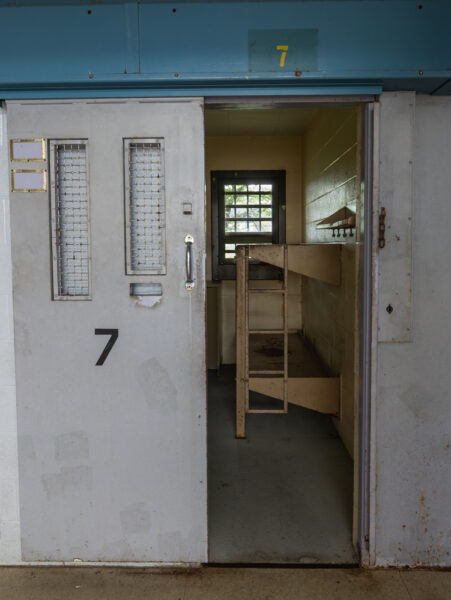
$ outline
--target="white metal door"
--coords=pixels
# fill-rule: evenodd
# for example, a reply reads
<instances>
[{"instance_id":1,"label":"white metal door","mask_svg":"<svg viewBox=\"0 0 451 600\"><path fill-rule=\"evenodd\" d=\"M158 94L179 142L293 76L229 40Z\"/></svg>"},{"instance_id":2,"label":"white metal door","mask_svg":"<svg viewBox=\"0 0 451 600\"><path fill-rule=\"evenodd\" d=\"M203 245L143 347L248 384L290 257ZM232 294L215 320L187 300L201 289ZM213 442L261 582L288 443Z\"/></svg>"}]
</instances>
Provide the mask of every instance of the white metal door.
<instances>
[{"instance_id":1,"label":"white metal door","mask_svg":"<svg viewBox=\"0 0 451 600\"><path fill-rule=\"evenodd\" d=\"M12 102L7 105L8 133L11 140L43 139L46 154L36 161L18 160L31 154L21 142L12 143L10 161L12 189L11 204L19 451L20 509L23 560L148 561L205 561L207 557L206 503L206 426L204 324L204 174L202 101L198 99L159 100ZM47 191L25 191L27 185L43 186L44 175L19 172L44 171L48 178ZM103 352L111 338L110 352ZM188 234L194 242L184 242Z\"/></svg>"}]
</instances>

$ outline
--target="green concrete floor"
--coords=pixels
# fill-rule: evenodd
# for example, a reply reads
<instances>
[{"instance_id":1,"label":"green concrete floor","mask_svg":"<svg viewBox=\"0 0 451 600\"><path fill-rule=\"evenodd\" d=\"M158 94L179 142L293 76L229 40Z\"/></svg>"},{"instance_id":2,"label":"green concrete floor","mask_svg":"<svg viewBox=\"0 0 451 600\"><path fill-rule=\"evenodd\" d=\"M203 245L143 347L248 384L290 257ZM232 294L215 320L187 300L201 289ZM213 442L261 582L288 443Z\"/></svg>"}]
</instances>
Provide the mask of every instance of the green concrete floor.
<instances>
[{"instance_id":1,"label":"green concrete floor","mask_svg":"<svg viewBox=\"0 0 451 600\"><path fill-rule=\"evenodd\" d=\"M342 569L263 569L208 568L175 571L169 569L57 567L1 567L0 572L0 599L5 600L139 600L288 600L449 600L451 596L451 572L419 570L415 571Z\"/></svg>"}]
</instances>

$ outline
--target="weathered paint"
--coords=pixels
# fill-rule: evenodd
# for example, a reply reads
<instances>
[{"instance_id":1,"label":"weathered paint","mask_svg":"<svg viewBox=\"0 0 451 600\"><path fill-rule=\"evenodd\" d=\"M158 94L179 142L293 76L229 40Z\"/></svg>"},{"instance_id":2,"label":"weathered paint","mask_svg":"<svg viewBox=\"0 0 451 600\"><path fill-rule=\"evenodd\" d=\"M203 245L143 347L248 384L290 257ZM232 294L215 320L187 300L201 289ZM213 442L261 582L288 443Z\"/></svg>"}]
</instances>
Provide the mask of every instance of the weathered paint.
<instances>
[{"instance_id":1,"label":"weathered paint","mask_svg":"<svg viewBox=\"0 0 451 600\"><path fill-rule=\"evenodd\" d=\"M23 561L123 561L202 562L207 558L205 357L203 344L204 330L204 200L203 117L201 99L133 102L8 103L9 133L14 138L67 139L71 134L88 141L91 205L92 271L92 301L51 301L49 219L48 194L13 193L11 199L20 485L21 552ZM126 276L124 266L123 138L156 136L165 138L165 168L167 255L167 276ZM163 301L152 309L141 308L130 294L130 282L161 282L164 288ZM195 290L185 290L185 236L189 231L195 237ZM96 327L118 327L120 337L102 367L95 365L106 341L93 335ZM181 198L192 201L193 215L183 215Z\"/></svg>"},{"instance_id":2,"label":"weathered paint","mask_svg":"<svg viewBox=\"0 0 451 600\"><path fill-rule=\"evenodd\" d=\"M13 309L11 270L9 191L8 154L6 122L6 111L0 106L0 271L0 438L0 564L5 563L10 564L21 560L20 547L19 490L17 444L16 391L15 383Z\"/></svg>"},{"instance_id":3,"label":"weathered paint","mask_svg":"<svg viewBox=\"0 0 451 600\"><path fill-rule=\"evenodd\" d=\"M379 234L383 248L379 247L378 276L379 286L378 315L378 329L377 338L379 342L407 342L411 340L412 318L412 247L414 135L415 93L407 93L383 95L380 100L382 115L380 126L380 150L378 158L381 174L377 220L381 219L384 229Z\"/></svg>"},{"instance_id":4,"label":"weathered paint","mask_svg":"<svg viewBox=\"0 0 451 600\"><path fill-rule=\"evenodd\" d=\"M377 387L373 388L372 465L374 478L370 549L371 564L375 566L404 565L437 565L446 566L450 564L449 515L450 478L449 473L450 430L448 373L449 349L446 327L448 320L450 285L447 275L447 258L450 252L447 225L450 221L449 204L439 200L447 197L451 185L449 168L451 111L449 100L417 97L415 103L414 200L413 261L413 318L412 341L401 344L383 343L377 348L378 368L375 374ZM2 516L0 526L4 528L4 522L13 523L14 534L7 543L1 545L1 561L18 562L15 552L19 546L19 522L14 516L15 504L11 502L12 518ZM89 473L63 471L58 465L52 473L58 480L73 481L74 477L80 478L89 486ZM24 437L21 442L24 455L31 458L36 455L36 449L29 438ZM2 476L14 478L14 451L8 457ZM123 508L127 513L124 518L130 526L129 511L142 515L141 507L135 503ZM3 194L8 189L7 179L3 176ZM9 248L2 248L7 266ZM62 439L53 450L60 453ZM383 171L378 176L386 179L387 173ZM5 387L13 387L9 378ZM6 403L8 411L15 403ZM7 278L1 281L9 286Z\"/></svg>"},{"instance_id":5,"label":"weathered paint","mask_svg":"<svg viewBox=\"0 0 451 600\"><path fill-rule=\"evenodd\" d=\"M451 472L451 426L449 368L451 357L449 336L451 281L449 274L451 204L448 200L451 183L449 160L451 153L451 99L402 94L397 96L383 95L381 106L381 123L386 118L384 107L404 105L406 114L414 109L413 202L413 248L412 328L410 341L405 343L378 343L376 348L375 383L373 402L372 478L373 482L372 523L370 553L372 566L451 566L451 560ZM397 171L383 162L378 176L385 186L395 185ZM375 280L379 296L385 292L380 286L397 285L397 280ZM384 153L384 145L398 143L391 138L381 139L380 154ZM408 203L408 194L400 194L395 201ZM410 159L407 146L400 159ZM377 189L380 205L385 200ZM378 251L380 262L385 248ZM390 225L390 210L386 221Z\"/></svg>"}]
</instances>

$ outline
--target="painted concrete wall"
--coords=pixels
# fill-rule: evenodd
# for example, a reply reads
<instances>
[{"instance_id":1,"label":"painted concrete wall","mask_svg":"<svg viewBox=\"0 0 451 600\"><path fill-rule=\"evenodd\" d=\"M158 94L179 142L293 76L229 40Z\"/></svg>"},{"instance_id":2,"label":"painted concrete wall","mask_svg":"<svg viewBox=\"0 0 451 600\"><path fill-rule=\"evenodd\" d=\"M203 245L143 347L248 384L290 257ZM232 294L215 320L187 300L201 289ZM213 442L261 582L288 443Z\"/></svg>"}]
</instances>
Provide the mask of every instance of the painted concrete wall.
<instances>
[{"instance_id":1,"label":"painted concrete wall","mask_svg":"<svg viewBox=\"0 0 451 600\"><path fill-rule=\"evenodd\" d=\"M211 213L210 209L211 195L210 191L211 171L218 170L286 170L286 243L298 243L301 239L301 137L294 136L207 136L206 141L207 220L207 279L211 279ZM235 281L222 281L220 287L219 297L221 349L222 364L235 363ZM278 296L266 296L254 295L250 300L250 327L276 329L281 327L281 304ZM291 273L289 284L290 288L289 301L289 327L299 329L301 325L300 292L300 277ZM279 282L252 281L254 287L281 287Z\"/></svg>"},{"instance_id":2,"label":"painted concrete wall","mask_svg":"<svg viewBox=\"0 0 451 600\"><path fill-rule=\"evenodd\" d=\"M373 454L372 561L376 565L451 566L451 435L450 380L451 349L449 332L451 319L451 279L449 267L451 252L451 237L449 231L451 220L451 158L451 99L401 94L383 94L381 104L380 151L374 163L380 162L378 206L386 207L386 248L378 250L377 302L381 300L397 282L382 276L392 261L408 268L410 251L413 265L412 326L410 341L379 342L376 347L377 365L373 403ZM412 244L405 245L405 221L396 218L396 204L409 202L413 199ZM407 303L410 290L404 290L393 301L393 317ZM399 177L404 177L407 194L391 194ZM408 174L414 174L409 188ZM403 151L397 140L405 141ZM379 331L381 315L375 326Z\"/></svg>"},{"instance_id":3,"label":"painted concrete wall","mask_svg":"<svg viewBox=\"0 0 451 600\"><path fill-rule=\"evenodd\" d=\"M320 110L303 136L303 199L305 210L304 241L314 243L339 241L344 244L342 255L342 286L333 286L308 277L303 278L303 323L305 332L330 368L342 376L342 417L335 424L350 454L354 456L354 436L355 356L355 288L356 284L355 253L356 237L332 238L331 230L317 230L317 223L345 205L356 213L356 126L357 120L355 107Z\"/></svg>"},{"instance_id":4,"label":"painted concrete wall","mask_svg":"<svg viewBox=\"0 0 451 600\"><path fill-rule=\"evenodd\" d=\"M6 128L6 112L0 108L0 416L0 564L16 562L21 560L20 542L17 435L16 398L14 360L14 343L12 289L10 231L8 154Z\"/></svg>"}]
</instances>

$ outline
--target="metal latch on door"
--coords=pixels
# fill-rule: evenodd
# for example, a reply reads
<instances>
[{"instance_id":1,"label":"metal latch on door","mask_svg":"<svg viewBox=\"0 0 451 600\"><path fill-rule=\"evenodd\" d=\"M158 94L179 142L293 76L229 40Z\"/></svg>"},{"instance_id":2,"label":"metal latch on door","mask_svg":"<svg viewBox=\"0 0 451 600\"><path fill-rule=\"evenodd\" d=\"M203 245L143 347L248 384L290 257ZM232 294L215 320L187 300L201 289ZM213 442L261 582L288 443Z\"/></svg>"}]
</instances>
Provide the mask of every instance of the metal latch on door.
<instances>
[{"instance_id":1,"label":"metal latch on door","mask_svg":"<svg viewBox=\"0 0 451 600\"><path fill-rule=\"evenodd\" d=\"M192 270L192 247L194 240L193 236L188 234L185 238L186 250L186 278L185 287L187 290L191 290L195 288L195 283L193 279Z\"/></svg>"}]
</instances>

